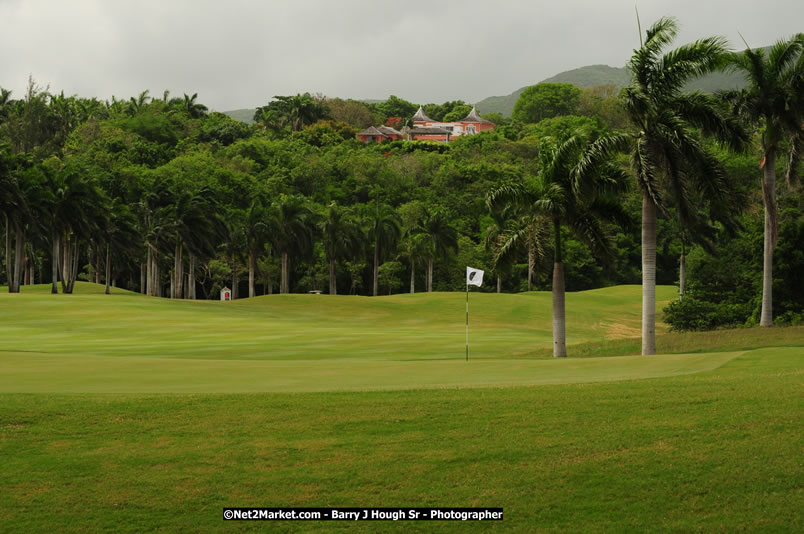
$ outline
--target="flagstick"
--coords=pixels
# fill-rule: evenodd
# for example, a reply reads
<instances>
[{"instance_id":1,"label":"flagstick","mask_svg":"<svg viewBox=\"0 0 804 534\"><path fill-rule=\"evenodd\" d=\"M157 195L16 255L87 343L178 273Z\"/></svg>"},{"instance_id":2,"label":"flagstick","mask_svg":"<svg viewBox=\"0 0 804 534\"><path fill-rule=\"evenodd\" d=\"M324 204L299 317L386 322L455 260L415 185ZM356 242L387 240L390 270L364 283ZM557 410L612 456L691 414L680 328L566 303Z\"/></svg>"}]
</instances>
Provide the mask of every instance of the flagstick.
<instances>
[{"instance_id":1,"label":"flagstick","mask_svg":"<svg viewBox=\"0 0 804 534\"><path fill-rule=\"evenodd\" d=\"M467 277L466 290L466 361L468 361L469 349L468 345L469 333L469 298L468 279Z\"/></svg>"}]
</instances>

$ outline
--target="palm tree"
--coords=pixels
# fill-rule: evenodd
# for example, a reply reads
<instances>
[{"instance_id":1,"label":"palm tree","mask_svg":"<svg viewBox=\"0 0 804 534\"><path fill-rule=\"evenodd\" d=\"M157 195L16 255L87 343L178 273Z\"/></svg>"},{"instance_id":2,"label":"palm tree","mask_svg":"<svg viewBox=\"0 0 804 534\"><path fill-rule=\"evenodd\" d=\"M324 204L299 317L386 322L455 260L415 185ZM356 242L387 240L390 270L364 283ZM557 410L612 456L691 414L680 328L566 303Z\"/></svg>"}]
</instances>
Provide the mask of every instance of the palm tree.
<instances>
[{"instance_id":1,"label":"palm tree","mask_svg":"<svg viewBox=\"0 0 804 534\"><path fill-rule=\"evenodd\" d=\"M140 93L137 97L130 97L129 102L126 108L126 113L132 116L136 114L144 109L148 102L149 96L149 90L145 90Z\"/></svg>"},{"instance_id":2,"label":"palm tree","mask_svg":"<svg viewBox=\"0 0 804 534\"><path fill-rule=\"evenodd\" d=\"M106 250L105 271L105 294L110 294L110 283L113 276L112 265L115 252L126 252L135 251L140 241L140 237L137 231L137 220L129 207L118 199L114 199L110 204L107 216L107 222L104 229Z\"/></svg>"},{"instance_id":3,"label":"palm tree","mask_svg":"<svg viewBox=\"0 0 804 534\"><path fill-rule=\"evenodd\" d=\"M106 241L102 237L104 228L108 227L108 199L93 178L87 174L85 170L75 165L67 164L48 176L40 191L48 195L42 202L46 207L48 224L52 250L52 293L58 293L57 285L60 278L63 293L72 294L78 272L81 243Z\"/></svg>"},{"instance_id":4,"label":"palm tree","mask_svg":"<svg viewBox=\"0 0 804 534\"><path fill-rule=\"evenodd\" d=\"M513 217L515 209L513 205L506 205L498 209L492 209L489 206L489 214L491 218L491 222L486 228L484 235L484 244L487 251L491 251L495 255L499 252L499 248L502 243L502 239ZM496 264L494 269L496 273L497 283L497 293L502 293L502 280L501 271Z\"/></svg>"},{"instance_id":5,"label":"palm tree","mask_svg":"<svg viewBox=\"0 0 804 534\"><path fill-rule=\"evenodd\" d=\"M199 118L205 116L208 110L207 106L196 102L198 93L194 93L191 97L185 93L182 101L181 99L181 109L185 112L192 118Z\"/></svg>"},{"instance_id":6,"label":"palm tree","mask_svg":"<svg viewBox=\"0 0 804 534\"><path fill-rule=\"evenodd\" d=\"M369 225L368 233L369 241L373 243L374 248L373 257L373 296L377 296L379 287L378 284L379 267L381 259L391 251L396 245L401 233L401 222L399 216L391 206L385 204L381 204L377 201L368 221Z\"/></svg>"},{"instance_id":7,"label":"palm tree","mask_svg":"<svg viewBox=\"0 0 804 534\"><path fill-rule=\"evenodd\" d=\"M173 291L172 298L184 298L184 270L183 253L186 248L192 257L209 255L223 235L222 225L217 215L217 205L214 191L207 187L196 190L188 190L183 183L170 184L168 191L171 201L166 207L165 219L168 226L168 232L174 241L174 266ZM195 263L191 260L191 270Z\"/></svg>"},{"instance_id":8,"label":"palm tree","mask_svg":"<svg viewBox=\"0 0 804 534\"><path fill-rule=\"evenodd\" d=\"M420 233L416 233L414 228L409 228L405 233L402 243L402 256L407 257L410 263L410 294L415 293L415 276L416 264L426 257L427 253L427 237Z\"/></svg>"},{"instance_id":9,"label":"palm tree","mask_svg":"<svg viewBox=\"0 0 804 534\"><path fill-rule=\"evenodd\" d=\"M540 171L534 183L503 185L490 193L486 201L491 211L507 204L517 204L528 211L531 216L543 215L549 218L553 226L554 260L552 283L553 357L566 357L565 289L562 238L562 228L566 227L600 254L605 256L609 251L609 240L602 221L611 220L625 221L627 217L612 195L625 189L626 175L609 161L609 152L603 149L611 142L607 137L590 144L582 131L560 143L549 137L543 139L539 149ZM511 264L522 243L538 234L538 220L531 220L502 235L494 264Z\"/></svg>"},{"instance_id":10,"label":"palm tree","mask_svg":"<svg viewBox=\"0 0 804 534\"><path fill-rule=\"evenodd\" d=\"M226 216L225 229L221 247L226 258L231 261L231 284L232 298L235 299L239 298L239 277L241 270L240 266L245 263L248 252L248 245L244 230L243 219L244 211L236 209L230 209Z\"/></svg>"},{"instance_id":11,"label":"palm tree","mask_svg":"<svg viewBox=\"0 0 804 534\"><path fill-rule=\"evenodd\" d=\"M633 81L622 93L624 108L635 131L633 135L622 136L613 145L627 146L631 154L631 166L642 195L642 355L655 354L656 219L658 210L666 210L665 195L671 196L682 220L688 220L693 212L689 192L696 187L707 198L722 198L731 188L718 161L703 145L696 134L701 129L733 149L741 150L749 138L740 125L715 98L699 93L686 93L682 90L690 80L715 70L722 63L726 50L725 39L718 37L706 38L661 54L677 35L677 24L674 18L662 18L647 30L645 42L635 52L628 65Z\"/></svg>"},{"instance_id":12,"label":"palm tree","mask_svg":"<svg viewBox=\"0 0 804 534\"><path fill-rule=\"evenodd\" d=\"M255 278L259 253L263 249L268 238L268 226L266 222L268 215L268 211L264 205L262 199L258 197L252 203L243 215L243 231L246 237L249 259L249 298L256 296L255 287Z\"/></svg>"},{"instance_id":13,"label":"palm tree","mask_svg":"<svg viewBox=\"0 0 804 534\"><path fill-rule=\"evenodd\" d=\"M550 219L541 213L529 210L515 218L508 220L490 247L493 252L493 269L503 272L509 271L516 263L522 250L526 251L528 260L527 279L527 290L532 291L533 283L537 262L541 263L546 255L545 246L550 240Z\"/></svg>"},{"instance_id":14,"label":"palm tree","mask_svg":"<svg viewBox=\"0 0 804 534\"><path fill-rule=\"evenodd\" d=\"M787 174L788 186L794 173L804 136L804 112L802 108L804 85L804 34L799 34L792 38L777 42L766 55L762 49L752 50L748 48L742 53L729 55L728 60L729 67L742 73L748 81L748 87L740 91L729 91L723 96L734 104L737 111L762 128L762 148L763 154L760 165L763 173L762 182L764 209L763 284L760 326L773 326L772 299L772 277L773 255L778 235L776 197L776 163L781 144L786 137L790 139L791 148Z\"/></svg>"},{"instance_id":15,"label":"palm tree","mask_svg":"<svg viewBox=\"0 0 804 534\"><path fill-rule=\"evenodd\" d=\"M329 266L329 295L337 295L337 288L335 266L337 260L353 257L361 248L362 243L360 227L350 208L340 207L334 201L324 209L322 217L319 221L319 229L323 239L323 243Z\"/></svg>"},{"instance_id":16,"label":"palm tree","mask_svg":"<svg viewBox=\"0 0 804 534\"><path fill-rule=\"evenodd\" d=\"M11 99L11 95L12 91L4 88L0 87L0 124L1 126L8 115L10 108Z\"/></svg>"},{"instance_id":17,"label":"palm tree","mask_svg":"<svg viewBox=\"0 0 804 534\"><path fill-rule=\"evenodd\" d=\"M326 118L328 114L328 108L321 97L315 97L308 93L291 96L274 96L274 100L267 105L255 110L254 121L271 128L279 128L290 125L291 131L299 131L306 125L313 124L319 120Z\"/></svg>"},{"instance_id":18,"label":"palm tree","mask_svg":"<svg viewBox=\"0 0 804 534\"><path fill-rule=\"evenodd\" d=\"M16 293L13 274L11 234L12 226L16 229L21 227L20 219L25 217L27 210L27 205L19 184L19 158L13 155L8 145L0 144L0 211L5 215L5 263L9 293Z\"/></svg>"},{"instance_id":19,"label":"palm tree","mask_svg":"<svg viewBox=\"0 0 804 534\"><path fill-rule=\"evenodd\" d=\"M268 219L272 244L281 255L281 270L280 293L290 293L290 279L289 264L291 255L303 255L311 252L313 241L313 222L314 214L303 198L283 195L280 200L273 204Z\"/></svg>"},{"instance_id":20,"label":"palm tree","mask_svg":"<svg viewBox=\"0 0 804 534\"><path fill-rule=\"evenodd\" d=\"M158 181L142 193L141 200L135 205L139 220L140 232L146 252L145 277L144 293L150 296L162 297L162 292L160 266L160 250L171 247L169 243L172 226L169 220L167 208L172 201L171 195L168 187L164 181Z\"/></svg>"},{"instance_id":21,"label":"palm tree","mask_svg":"<svg viewBox=\"0 0 804 534\"><path fill-rule=\"evenodd\" d=\"M434 261L437 259L445 259L448 255L450 250L457 251L457 231L450 225L445 213L438 209L434 210L426 210L421 220L419 221L415 230L419 233L425 236L426 250L427 272L426 283L428 292L432 292L433 272Z\"/></svg>"}]
</instances>

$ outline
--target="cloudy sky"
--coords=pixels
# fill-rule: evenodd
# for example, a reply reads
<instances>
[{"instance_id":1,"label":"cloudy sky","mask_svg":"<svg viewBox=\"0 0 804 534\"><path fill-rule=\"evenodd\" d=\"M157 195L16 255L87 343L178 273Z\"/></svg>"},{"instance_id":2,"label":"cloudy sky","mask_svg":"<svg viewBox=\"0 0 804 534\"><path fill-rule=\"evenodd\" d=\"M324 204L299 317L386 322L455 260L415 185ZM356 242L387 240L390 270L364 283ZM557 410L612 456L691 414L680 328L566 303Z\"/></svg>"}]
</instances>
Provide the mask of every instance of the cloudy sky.
<instances>
[{"instance_id":1,"label":"cloudy sky","mask_svg":"<svg viewBox=\"0 0 804 534\"><path fill-rule=\"evenodd\" d=\"M804 3L800 0L554 0L425 0L155 0L122 1L114 0L0 0L0 85L21 96L29 74L52 90L83 96L127 98L145 89L158 96L167 88L175 95L197 92L199 101L219 111L263 105L273 96L309 91L342 98L384 99L391 93L420 104L458 99L474 102L493 95L504 95L565 70L591 64L624 65L638 41L634 8L636 2L644 28L664 14L677 17L682 27L676 45L713 34L726 36L735 48L742 44L738 31L751 46L762 46L804 30Z\"/></svg>"}]
</instances>

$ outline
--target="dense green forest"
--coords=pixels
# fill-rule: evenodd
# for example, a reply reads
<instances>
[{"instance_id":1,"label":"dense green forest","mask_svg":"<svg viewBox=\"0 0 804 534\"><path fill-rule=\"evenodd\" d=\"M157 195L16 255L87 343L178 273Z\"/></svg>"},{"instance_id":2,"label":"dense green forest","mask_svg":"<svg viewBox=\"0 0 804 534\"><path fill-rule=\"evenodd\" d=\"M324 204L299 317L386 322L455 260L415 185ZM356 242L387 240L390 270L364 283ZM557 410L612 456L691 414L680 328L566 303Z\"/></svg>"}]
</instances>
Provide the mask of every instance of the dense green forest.
<instances>
[{"instance_id":1,"label":"dense green forest","mask_svg":"<svg viewBox=\"0 0 804 534\"><path fill-rule=\"evenodd\" d=\"M369 295L419 291L463 291L467 264L487 271L488 281L481 291L556 290L557 265L561 265L561 292L643 282L642 229L646 206L655 210L655 284L679 284L684 298L667 309L675 327L689 330L760 322L763 305L763 238L767 237L765 206L772 205L772 318L779 322L800 322L804 305L804 219L797 158L802 141L804 63L801 36L756 54L760 60L779 63L778 94L787 99L781 107L748 88L715 97L685 90L688 81L729 61L752 76L750 54L729 56L714 40L661 58L658 50L670 41L644 45L632 59L633 82L621 92L611 85L580 89L564 84L543 84L540 90L521 94L511 120L496 113L483 115L497 125L494 131L463 137L448 144L405 141L366 145L355 139L357 130L373 124L405 124L419 107L396 97L371 103L306 94L274 97L255 112L252 125L209 111L194 94L152 96L147 90L124 101L65 96L30 80L25 95L2 90L0 101L0 209L5 227L0 281L13 293L23 284L52 283L54 292L70 293L77 278L170 298L217 298L222 287L230 286L236 298L281 292L311 292ZM436 121L462 115L470 108L463 101L425 105L425 112ZM657 70L681 60L691 71L676 80Z\"/></svg>"}]
</instances>

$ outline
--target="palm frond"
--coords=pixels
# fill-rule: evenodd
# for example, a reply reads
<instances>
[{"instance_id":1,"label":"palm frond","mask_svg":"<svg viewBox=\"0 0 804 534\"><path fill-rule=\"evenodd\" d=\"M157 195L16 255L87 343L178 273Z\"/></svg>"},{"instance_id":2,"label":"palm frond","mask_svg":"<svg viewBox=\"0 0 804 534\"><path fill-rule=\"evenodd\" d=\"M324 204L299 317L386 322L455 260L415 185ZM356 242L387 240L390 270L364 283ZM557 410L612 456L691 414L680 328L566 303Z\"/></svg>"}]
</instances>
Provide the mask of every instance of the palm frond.
<instances>
[{"instance_id":1,"label":"palm frond","mask_svg":"<svg viewBox=\"0 0 804 534\"><path fill-rule=\"evenodd\" d=\"M486 201L487 208L491 211L496 211L509 204L516 205L526 202L528 196L527 191L523 184L519 183L508 183L500 186L494 189L487 194Z\"/></svg>"},{"instance_id":2,"label":"palm frond","mask_svg":"<svg viewBox=\"0 0 804 534\"><path fill-rule=\"evenodd\" d=\"M681 46L665 54L657 64L656 70L658 75L655 81L655 88L657 92L665 94L675 93L681 90L687 82L711 72L723 64L728 50L727 41L722 37L716 36L699 40L689 44Z\"/></svg>"},{"instance_id":3,"label":"palm frond","mask_svg":"<svg viewBox=\"0 0 804 534\"><path fill-rule=\"evenodd\" d=\"M575 234L583 240L595 253L598 257L609 258L613 255L610 236L602 224L600 219L588 211L582 211L574 215L570 225Z\"/></svg>"},{"instance_id":4,"label":"palm frond","mask_svg":"<svg viewBox=\"0 0 804 534\"><path fill-rule=\"evenodd\" d=\"M493 257L492 265L492 269L499 272L507 272L511 267L517 263L517 259L527 240L527 231L525 227L516 227L499 236Z\"/></svg>"},{"instance_id":5,"label":"palm frond","mask_svg":"<svg viewBox=\"0 0 804 534\"><path fill-rule=\"evenodd\" d=\"M654 164L651 160L645 138L640 138L637 143L631 158L631 164L638 184L644 195L648 196L656 206L663 206L662 198L658 189L656 171Z\"/></svg>"},{"instance_id":6,"label":"palm frond","mask_svg":"<svg viewBox=\"0 0 804 534\"><path fill-rule=\"evenodd\" d=\"M741 152L746 149L750 141L750 136L743 123L725 109L723 104L713 97L699 92L679 94L671 103L674 110L689 124L701 129L705 135L709 135L735 152Z\"/></svg>"},{"instance_id":7,"label":"palm frond","mask_svg":"<svg viewBox=\"0 0 804 534\"><path fill-rule=\"evenodd\" d=\"M780 79L790 72L792 67L798 59L802 49L802 42L797 37L787 40L779 40L772 46L768 54L768 63L770 67L770 74L773 78Z\"/></svg>"}]
</instances>

